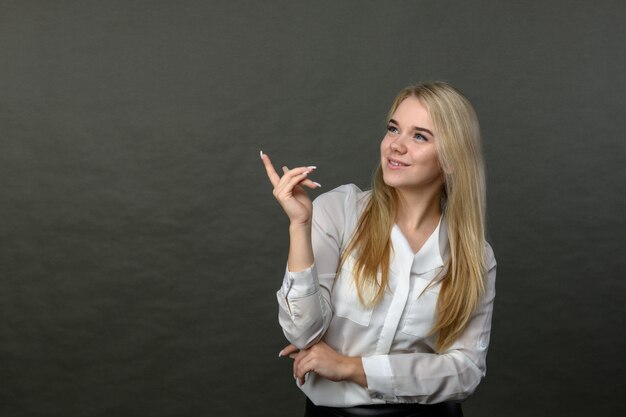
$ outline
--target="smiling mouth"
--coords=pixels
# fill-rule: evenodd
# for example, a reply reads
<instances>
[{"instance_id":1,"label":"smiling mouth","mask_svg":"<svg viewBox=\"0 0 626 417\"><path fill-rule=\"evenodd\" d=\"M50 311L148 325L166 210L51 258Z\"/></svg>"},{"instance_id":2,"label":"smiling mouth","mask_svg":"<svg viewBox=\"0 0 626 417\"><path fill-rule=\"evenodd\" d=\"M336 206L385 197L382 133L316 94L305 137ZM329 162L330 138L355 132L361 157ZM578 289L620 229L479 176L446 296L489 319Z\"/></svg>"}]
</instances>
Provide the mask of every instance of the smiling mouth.
<instances>
[{"instance_id":1,"label":"smiling mouth","mask_svg":"<svg viewBox=\"0 0 626 417\"><path fill-rule=\"evenodd\" d=\"M405 167L409 165L405 164L404 164L400 162L394 160L388 159L388 163L393 167Z\"/></svg>"}]
</instances>

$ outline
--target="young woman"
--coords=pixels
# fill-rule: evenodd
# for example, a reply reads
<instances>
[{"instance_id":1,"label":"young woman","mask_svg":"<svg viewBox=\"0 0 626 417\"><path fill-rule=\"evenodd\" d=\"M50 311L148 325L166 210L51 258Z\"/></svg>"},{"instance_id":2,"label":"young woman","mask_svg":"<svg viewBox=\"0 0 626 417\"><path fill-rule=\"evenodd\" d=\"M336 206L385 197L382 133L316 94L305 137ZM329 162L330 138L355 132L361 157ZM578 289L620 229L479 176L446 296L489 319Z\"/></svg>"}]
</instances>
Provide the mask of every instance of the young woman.
<instances>
[{"instance_id":1,"label":"young woman","mask_svg":"<svg viewBox=\"0 0 626 417\"><path fill-rule=\"evenodd\" d=\"M279 353L293 358L294 379L308 398L305 416L366 415L403 416L462 416L459 402L473 392L484 375L495 289L496 263L492 249L485 240L485 179L478 122L471 104L458 90L442 81L407 87L398 94L389 112L387 130L380 146L380 163L374 176L372 190L363 192L354 185L345 185L321 195L312 203L304 189L321 187L309 178L315 167L282 168L282 176L275 171L268 156L260 153L276 198L289 218L290 243L287 270L278 296L280 324L290 344Z\"/></svg>"}]
</instances>

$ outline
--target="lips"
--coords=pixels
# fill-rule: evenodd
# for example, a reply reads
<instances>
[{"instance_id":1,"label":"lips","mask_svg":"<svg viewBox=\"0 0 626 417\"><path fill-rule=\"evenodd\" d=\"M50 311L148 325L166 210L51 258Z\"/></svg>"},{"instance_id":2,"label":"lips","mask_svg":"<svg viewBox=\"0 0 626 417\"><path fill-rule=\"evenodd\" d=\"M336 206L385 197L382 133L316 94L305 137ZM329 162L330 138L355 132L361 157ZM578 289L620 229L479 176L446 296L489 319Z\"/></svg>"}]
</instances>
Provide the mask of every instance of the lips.
<instances>
[{"instance_id":1,"label":"lips","mask_svg":"<svg viewBox=\"0 0 626 417\"><path fill-rule=\"evenodd\" d=\"M400 161L394 159L388 158L388 166L393 169L407 167L408 165Z\"/></svg>"}]
</instances>

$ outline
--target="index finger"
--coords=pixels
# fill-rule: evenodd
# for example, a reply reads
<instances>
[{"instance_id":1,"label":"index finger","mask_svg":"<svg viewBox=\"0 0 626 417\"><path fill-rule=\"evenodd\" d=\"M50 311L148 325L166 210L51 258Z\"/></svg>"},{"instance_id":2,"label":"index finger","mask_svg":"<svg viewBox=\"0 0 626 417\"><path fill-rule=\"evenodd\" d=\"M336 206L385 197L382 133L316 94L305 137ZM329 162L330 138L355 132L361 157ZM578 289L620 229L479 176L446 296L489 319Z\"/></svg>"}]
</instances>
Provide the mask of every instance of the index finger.
<instances>
[{"instance_id":1,"label":"index finger","mask_svg":"<svg viewBox=\"0 0 626 417\"><path fill-rule=\"evenodd\" d=\"M268 155L263 153L263 151L260 151L260 155L261 159L262 160L266 170L268 177L270 181L274 187L279 183L280 177L275 170Z\"/></svg>"},{"instance_id":2,"label":"index finger","mask_svg":"<svg viewBox=\"0 0 626 417\"><path fill-rule=\"evenodd\" d=\"M297 347L292 344L291 344L282 349L279 353L279 357L285 356L289 356L292 357L291 355L295 353L299 350Z\"/></svg>"}]
</instances>

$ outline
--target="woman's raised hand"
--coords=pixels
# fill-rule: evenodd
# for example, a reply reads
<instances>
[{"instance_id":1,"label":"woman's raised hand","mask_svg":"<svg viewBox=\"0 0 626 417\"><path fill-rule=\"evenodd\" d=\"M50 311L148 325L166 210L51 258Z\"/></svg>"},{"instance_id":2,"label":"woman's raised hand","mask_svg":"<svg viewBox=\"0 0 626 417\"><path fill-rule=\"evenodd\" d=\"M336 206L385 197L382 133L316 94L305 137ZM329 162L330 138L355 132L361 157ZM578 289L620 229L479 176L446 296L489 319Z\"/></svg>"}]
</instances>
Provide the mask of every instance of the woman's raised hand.
<instances>
[{"instance_id":1,"label":"woman's raised hand","mask_svg":"<svg viewBox=\"0 0 626 417\"><path fill-rule=\"evenodd\" d=\"M317 168L313 166L301 167L290 169L283 165L283 177L279 176L273 166L269 157L261 151L260 155L266 169L269 180L274 188L273 193L275 197L287 215L292 225L304 225L310 223L312 215L312 203L309 197L302 187L303 186L313 189L321 187L320 184L308 179L307 175Z\"/></svg>"}]
</instances>

